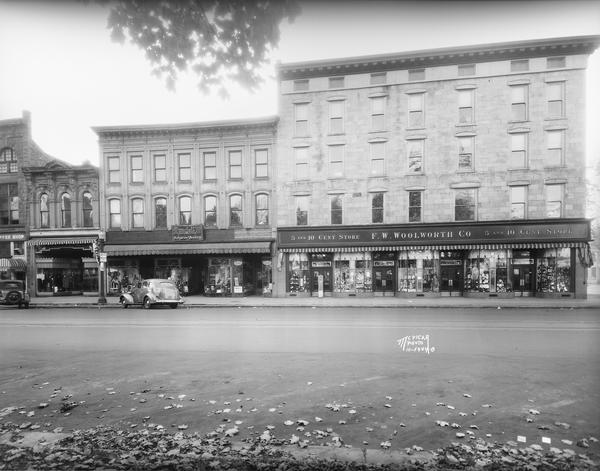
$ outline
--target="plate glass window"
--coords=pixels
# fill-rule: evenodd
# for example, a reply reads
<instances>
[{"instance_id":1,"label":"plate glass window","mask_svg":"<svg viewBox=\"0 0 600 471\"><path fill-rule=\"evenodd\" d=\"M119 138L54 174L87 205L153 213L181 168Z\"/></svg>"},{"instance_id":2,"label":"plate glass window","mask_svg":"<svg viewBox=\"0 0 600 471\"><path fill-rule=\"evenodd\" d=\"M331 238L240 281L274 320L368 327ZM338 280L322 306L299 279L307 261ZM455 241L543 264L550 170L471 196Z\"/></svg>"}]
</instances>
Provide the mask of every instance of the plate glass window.
<instances>
[{"instance_id":1,"label":"plate glass window","mask_svg":"<svg viewBox=\"0 0 600 471\"><path fill-rule=\"evenodd\" d=\"M242 226L242 199L241 195L230 195L230 226Z\"/></svg>"},{"instance_id":2,"label":"plate glass window","mask_svg":"<svg viewBox=\"0 0 600 471\"><path fill-rule=\"evenodd\" d=\"M422 218L422 191L409 191L409 206L408 210L409 214L409 222L421 222Z\"/></svg>"},{"instance_id":3,"label":"plate glass window","mask_svg":"<svg viewBox=\"0 0 600 471\"><path fill-rule=\"evenodd\" d=\"M121 228L121 201L118 199L109 199L109 228Z\"/></svg>"},{"instance_id":4,"label":"plate glass window","mask_svg":"<svg viewBox=\"0 0 600 471\"><path fill-rule=\"evenodd\" d=\"M308 103L298 103L294 105L295 129L295 136L308 136Z\"/></svg>"},{"instance_id":5,"label":"plate glass window","mask_svg":"<svg viewBox=\"0 0 600 471\"><path fill-rule=\"evenodd\" d=\"M548 117L553 118L557 118L564 117L564 82L555 82L553 83L548 83L547 86L548 112Z\"/></svg>"},{"instance_id":6,"label":"plate glass window","mask_svg":"<svg viewBox=\"0 0 600 471\"><path fill-rule=\"evenodd\" d=\"M238 150L233 151L229 151L229 179L242 179L242 152Z\"/></svg>"},{"instance_id":7,"label":"plate glass window","mask_svg":"<svg viewBox=\"0 0 600 471\"><path fill-rule=\"evenodd\" d=\"M343 224L343 200L341 195L335 195L331 197L330 201L331 213L331 224Z\"/></svg>"},{"instance_id":8,"label":"plate glass window","mask_svg":"<svg viewBox=\"0 0 600 471\"><path fill-rule=\"evenodd\" d=\"M255 159L255 178L268 178L268 149L257 149L254 151Z\"/></svg>"},{"instance_id":9,"label":"plate glass window","mask_svg":"<svg viewBox=\"0 0 600 471\"><path fill-rule=\"evenodd\" d=\"M93 213L92 194L87 191L83 193L82 198L83 223L83 227L93 227Z\"/></svg>"},{"instance_id":10,"label":"plate glass window","mask_svg":"<svg viewBox=\"0 0 600 471\"><path fill-rule=\"evenodd\" d=\"M455 221L476 221L476 189L470 188L468 189L459 189L455 190Z\"/></svg>"},{"instance_id":11,"label":"plate glass window","mask_svg":"<svg viewBox=\"0 0 600 471\"><path fill-rule=\"evenodd\" d=\"M204 180L217 180L216 156L216 152L204 152L203 156L204 158Z\"/></svg>"},{"instance_id":12,"label":"plate glass window","mask_svg":"<svg viewBox=\"0 0 600 471\"><path fill-rule=\"evenodd\" d=\"M527 186L510 186L511 210L511 219L525 219L527 212Z\"/></svg>"},{"instance_id":13,"label":"plate glass window","mask_svg":"<svg viewBox=\"0 0 600 471\"><path fill-rule=\"evenodd\" d=\"M474 109L473 105L474 99L474 94L473 90L459 90L458 93L459 115L459 124L472 124L474 121Z\"/></svg>"},{"instance_id":14,"label":"plate glass window","mask_svg":"<svg viewBox=\"0 0 600 471\"><path fill-rule=\"evenodd\" d=\"M562 216L563 198L564 188L562 184L552 184L550 185L546 185L546 217L551 218L559 218Z\"/></svg>"},{"instance_id":15,"label":"plate glass window","mask_svg":"<svg viewBox=\"0 0 600 471\"><path fill-rule=\"evenodd\" d=\"M511 121L527 121L528 111L527 107L528 99L528 85L516 85L511 87Z\"/></svg>"},{"instance_id":16,"label":"plate glass window","mask_svg":"<svg viewBox=\"0 0 600 471\"><path fill-rule=\"evenodd\" d=\"M309 201L309 196L297 196L295 201L296 211L296 225L300 226L304 225L308 225L309 205L308 207Z\"/></svg>"},{"instance_id":17,"label":"plate glass window","mask_svg":"<svg viewBox=\"0 0 600 471\"><path fill-rule=\"evenodd\" d=\"M509 165L509 168L513 169L526 168L527 166L527 133L516 133L510 135L511 145L511 153Z\"/></svg>"},{"instance_id":18,"label":"plate glass window","mask_svg":"<svg viewBox=\"0 0 600 471\"><path fill-rule=\"evenodd\" d=\"M470 136L468 137L459 137L458 140L458 167L459 171L472 171L474 166L473 165L473 158L474 138Z\"/></svg>"},{"instance_id":19,"label":"plate glass window","mask_svg":"<svg viewBox=\"0 0 600 471\"><path fill-rule=\"evenodd\" d=\"M371 170L370 174L373 176L379 176L384 175L385 169L385 142L374 142L370 144L370 150Z\"/></svg>"},{"instance_id":20,"label":"plate glass window","mask_svg":"<svg viewBox=\"0 0 600 471\"><path fill-rule=\"evenodd\" d=\"M204 223L206 227L217 227L217 200L216 196L211 196L204 197Z\"/></svg>"},{"instance_id":21,"label":"plate glass window","mask_svg":"<svg viewBox=\"0 0 600 471\"><path fill-rule=\"evenodd\" d=\"M257 226L269 226L269 195L262 193L256 195L255 200L256 214L255 218Z\"/></svg>"},{"instance_id":22,"label":"plate glass window","mask_svg":"<svg viewBox=\"0 0 600 471\"><path fill-rule=\"evenodd\" d=\"M332 178L343 177L344 171L344 145L330 145L329 148L329 176Z\"/></svg>"},{"instance_id":23,"label":"plate glass window","mask_svg":"<svg viewBox=\"0 0 600 471\"><path fill-rule=\"evenodd\" d=\"M424 94L422 93L408 95L408 126L412 128L419 128L424 126Z\"/></svg>"},{"instance_id":24,"label":"plate glass window","mask_svg":"<svg viewBox=\"0 0 600 471\"><path fill-rule=\"evenodd\" d=\"M143 159L141 155L135 155L130 157L131 167L131 183L139 183L143 182Z\"/></svg>"},{"instance_id":25,"label":"plate glass window","mask_svg":"<svg viewBox=\"0 0 600 471\"><path fill-rule=\"evenodd\" d=\"M423 172L423 158L424 140L421 139L417 140L412 140L408 141L408 173L419 173Z\"/></svg>"},{"instance_id":26,"label":"plate glass window","mask_svg":"<svg viewBox=\"0 0 600 471\"><path fill-rule=\"evenodd\" d=\"M371 210L372 214L371 223L384 223L384 192L371 193Z\"/></svg>"},{"instance_id":27,"label":"plate glass window","mask_svg":"<svg viewBox=\"0 0 600 471\"><path fill-rule=\"evenodd\" d=\"M330 128L330 134L342 134L344 131L344 100L337 100L335 101L330 101L329 104Z\"/></svg>"},{"instance_id":28,"label":"plate glass window","mask_svg":"<svg viewBox=\"0 0 600 471\"><path fill-rule=\"evenodd\" d=\"M141 198L135 198L131 200L132 208L132 228L144 228L144 200Z\"/></svg>"},{"instance_id":29,"label":"plate glass window","mask_svg":"<svg viewBox=\"0 0 600 471\"><path fill-rule=\"evenodd\" d=\"M154 155L154 182L166 182L166 155L162 154L157 154L159 155Z\"/></svg>"},{"instance_id":30,"label":"plate glass window","mask_svg":"<svg viewBox=\"0 0 600 471\"><path fill-rule=\"evenodd\" d=\"M192 225L192 198L188 196L183 196L179 198L179 225Z\"/></svg>"},{"instance_id":31,"label":"plate glass window","mask_svg":"<svg viewBox=\"0 0 600 471\"><path fill-rule=\"evenodd\" d=\"M167 202L166 198L155 198L155 227L158 229L167 229Z\"/></svg>"},{"instance_id":32,"label":"plate glass window","mask_svg":"<svg viewBox=\"0 0 600 471\"><path fill-rule=\"evenodd\" d=\"M559 166L563 165L563 140L564 130L556 130L552 131L547 131L547 147L548 145L546 165L549 166Z\"/></svg>"},{"instance_id":33,"label":"plate glass window","mask_svg":"<svg viewBox=\"0 0 600 471\"><path fill-rule=\"evenodd\" d=\"M182 153L178 155L178 181L191 181L191 155L188 153Z\"/></svg>"}]
</instances>

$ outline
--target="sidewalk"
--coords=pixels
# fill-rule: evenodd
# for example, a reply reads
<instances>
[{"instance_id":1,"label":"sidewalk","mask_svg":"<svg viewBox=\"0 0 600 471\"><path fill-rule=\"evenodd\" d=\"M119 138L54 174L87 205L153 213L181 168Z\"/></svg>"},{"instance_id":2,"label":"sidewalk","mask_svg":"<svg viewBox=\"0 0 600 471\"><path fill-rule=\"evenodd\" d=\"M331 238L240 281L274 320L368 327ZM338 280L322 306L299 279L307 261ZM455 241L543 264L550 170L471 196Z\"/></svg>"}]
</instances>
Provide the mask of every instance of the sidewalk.
<instances>
[{"instance_id":1,"label":"sidewalk","mask_svg":"<svg viewBox=\"0 0 600 471\"><path fill-rule=\"evenodd\" d=\"M207 297L199 295L185 297L185 303L179 308L202 307L326 307L410 308L523 308L568 309L575 308L600 309L600 293L592 292L587 299L519 297L513 298L490 298L444 297L431 298L423 297L408 298L396 297L286 297L272 298L255 296L243 297ZM51 297L31 297L31 308L60 307L68 308L85 307L119 307L119 298L115 296L107 297L107 305L98 305L96 296L65 296Z\"/></svg>"}]
</instances>

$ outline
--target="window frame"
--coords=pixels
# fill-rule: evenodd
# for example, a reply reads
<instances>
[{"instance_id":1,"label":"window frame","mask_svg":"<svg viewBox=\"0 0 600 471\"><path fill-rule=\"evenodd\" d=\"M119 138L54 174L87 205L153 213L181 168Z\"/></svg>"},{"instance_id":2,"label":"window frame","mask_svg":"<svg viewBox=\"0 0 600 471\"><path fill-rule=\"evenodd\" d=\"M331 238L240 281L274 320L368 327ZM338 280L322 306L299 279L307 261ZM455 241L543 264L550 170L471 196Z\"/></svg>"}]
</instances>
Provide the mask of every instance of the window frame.
<instances>
[{"instance_id":1,"label":"window frame","mask_svg":"<svg viewBox=\"0 0 600 471\"><path fill-rule=\"evenodd\" d=\"M296 220L296 226L307 226L309 223L309 197L305 195L299 195L295 196ZM304 204L299 204L301 202Z\"/></svg>"},{"instance_id":2,"label":"window frame","mask_svg":"<svg viewBox=\"0 0 600 471\"><path fill-rule=\"evenodd\" d=\"M329 112L329 134L334 135L345 134L345 100L341 99L336 100L331 100L328 102ZM339 110L339 114L333 114L337 107ZM339 124L333 124L338 122L339 119Z\"/></svg>"},{"instance_id":3,"label":"window frame","mask_svg":"<svg viewBox=\"0 0 600 471\"><path fill-rule=\"evenodd\" d=\"M385 192L374 192L370 194L371 198L371 223L375 224L384 223L385 216L384 212L385 208ZM375 200L378 199L381 198L381 203L379 204L379 202Z\"/></svg>"},{"instance_id":4,"label":"window frame","mask_svg":"<svg viewBox=\"0 0 600 471\"><path fill-rule=\"evenodd\" d=\"M14 182L0 183L0 196L1 206L5 205L5 209L0 210L0 226L18 225L20 222L20 214L19 209L21 201L20 200L18 183ZM1 222L3 218L6 218L6 223Z\"/></svg>"},{"instance_id":5,"label":"window frame","mask_svg":"<svg viewBox=\"0 0 600 471\"><path fill-rule=\"evenodd\" d=\"M510 61L510 71L513 72L528 72L530 68L529 65L530 67L529 59L516 59Z\"/></svg>"},{"instance_id":6,"label":"window frame","mask_svg":"<svg viewBox=\"0 0 600 471\"><path fill-rule=\"evenodd\" d=\"M461 77L465 76L469 76L476 75L476 64L458 64L457 69L457 76Z\"/></svg>"},{"instance_id":7,"label":"window frame","mask_svg":"<svg viewBox=\"0 0 600 471\"><path fill-rule=\"evenodd\" d=\"M67 190L61 194L60 200L61 216L61 228L73 228L72 211L72 203L73 203L71 195ZM68 200L68 204L64 204L67 202Z\"/></svg>"},{"instance_id":8,"label":"window frame","mask_svg":"<svg viewBox=\"0 0 600 471\"><path fill-rule=\"evenodd\" d=\"M408 223L415 223L422 222L423 195L423 190L408 190ZM413 204L413 200L412 196L417 195L418 193L418 204ZM418 209L418 213L415 217L415 210Z\"/></svg>"},{"instance_id":9,"label":"window frame","mask_svg":"<svg viewBox=\"0 0 600 471\"><path fill-rule=\"evenodd\" d=\"M202 155L203 163L203 179L206 181L217 181L217 152L213 150L211 151L203 151ZM207 161L207 157L211 157L214 158L214 165L208 165ZM210 173L214 172L214 178L207 176L209 169Z\"/></svg>"},{"instance_id":10,"label":"window frame","mask_svg":"<svg viewBox=\"0 0 600 471\"><path fill-rule=\"evenodd\" d=\"M370 111L371 131L382 131L386 129L386 121L385 117L386 105L386 96L376 96L370 98ZM378 106L376 105L381 104Z\"/></svg>"},{"instance_id":11,"label":"window frame","mask_svg":"<svg viewBox=\"0 0 600 471\"><path fill-rule=\"evenodd\" d=\"M130 154L130 183L135 184L139 184L144 182L143 174L143 154ZM134 167L134 161L139 161L140 168Z\"/></svg>"},{"instance_id":12,"label":"window frame","mask_svg":"<svg viewBox=\"0 0 600 471\"><path fill-rule=\"evenodd\" d=\"M260 227L269 227L269 211L270 199L268 193L261 192L256 194L254 199L255 201L255 226ZM266 206L259 203L259 200L263 198L266 202Z\"/></svg>"},{"instance_id":13,"label":"window frame","mask_svg":"<svg viewBox=\"0 0 600 471\"><path fill-rule=\"evenodd\" d=\"M454 208L455 206L454 215L454 221L477 221L477 188L454 188ZM472 208L473 216L472 218L459 218L459 208ZM460 193L472 195L472 201L468 204L458 204L458 198Z\"/></svg>"},{"instance_id":14,"label":"window frame","mask_svg":"<svg viewBox=\"0 0 600 471\"><path fill-rule=\"evenodd\" d=\"M109 219L108 223L110 229L122 229L121 208L121 198L109 198L108 201ZM113 212L113 202L118 203L118 212ZM118 218L118 224L116 223Z\"/></svg>"},{"instance_id":15,"label":"window frame","mask_svg":"<svg viewBox=\"0 0 600 471\"><path fill-rule=\"evenodd\" d=\"M425 92L420 92L418 93L412 93L408 94L408 120L407 127L411 129L420 129L425 127Z\"/></svg>"},{"instance_id":16,"label":"window frame","mask_svg":"<svg viewBox=\"0 0 600 471\"><path fill-rule=\"evenodd\" d=\"M294 135L297 137L305 137L309 136L309 124L308 115L309 103L294 103Z\"/></svg>"},{"instance_id":17,"label":"window frame","mask_svg":"<svg viewBox=\"0 0 600 471\"><path fill-rule=\"evenodd\" d=\"M528 213L527 197L528 197L528 185L515 185L510 187L510 220L516 220L527 219ZM515 191L522 191L522 200L515 199ZM515 215L516 211L514 210L517 208L521 208L519 215Z\"/></svg>"},{"instance_id":18,"label":"window frame","mask_svg":"<svg viewBox=\"0 0 600 471\"><path fill-rule=\"evenodd\" d=\"M529 84L516 84L510 86L511 94L511 122L524 122L529 120ZM516 90L523 90L522 96L523 94L522 101L520 96L516 96ZM523 111L518 111L522 105ZM518 114L519 117L515 116ZM522 115L522 119L520 118Z\"/></svg>"},{"instance_id":19,"label":"window frame","mask_svg":"<svg viewBox=\"0 0 600 471\"><path fill-rule=\"evenodd\" d=\"M343 194L334 194L330 196L330 225L343 225ZM337 203L337 205L334 209L334 207Z\"/></svg>"},{"instance_id":20,"label":"window frame","mask_svg":"<svg viewBox=\"0 0 600 471\"><path fill-rule=\"evenodd\" d=\"M386 141L377 141L375 142L370 142L369 145L370 167L370 176L384 176L385 174ZM377 149L381 149L381 155L374 151ZM377 171L379 166L381 166L381 172Z\"/></svg>"},{"instance_id":21,"label":"window frame","mask_svg":"<svg viewBox=\"0 0 600 471\"><path fill-rule=\"evenodd\" d=\"M546 209L545 213L546 218L560 218L563 216L565 193L565 187L564 183L553 183L551 184L545 184L545 203ZM549 195L550 188L554 189L555 188L559 190L559 200L549 198L553 195ZM551 208L551 203L558 203L558 215L553 215L553 211Z\"/></svg>"},{"instance_id":22,"label":"window frame","mask_svg":"<svg viewBox=\"0 0 600 471\"><path fill-rule=\"evenodd\" d=\"M474 89L459 89L458 92L458 123L461 125L471 125L475 123L474 107L474 103L475 99ZM464 100L460 97L468 97L467 103L465 106ZM464 117L467 120L463 120Z\"/></svg>"},{"instance_id":23,"label":"window frame","mask_svg":"<svg viewBox=\"0 0 600 471\"><path fill-rule=\"evenodd\" d=\"M370 85L385 85L387 82L387 72L375 72L370 74L370 82L369 80Z\"/></svg>"},{"instance_id":24,"label":"window frame","mask_svg":"<svg viewBox=\"0 0 600 471\"><path fill-rule=\"evenodd\" d=\"M407 157L406 174L424 174L424 161L425 139L411 139L406 141L407 143ZM414 157L418 157L418 167L414 168L411 162L415 161ZM413 155L414 150L419 152Z\"/></svg>"},{"instance_id":25,"label":"window frame","mask_svg":"<svg viewBox=\"0 0 600 471\"><path fill-rule=\"evenodd\" d=\"M165 196L158 196L153 199L154 219L154 229L163 230L168 229L168 198ZM159 212L159 201L164 201L164 207L163 205Z\"/></svg>"},{"instance_id":26,"label":"window frame","mask_svg":"<svg viewBox=\"0 0 600 471\"><path fill-rule=\"evenodd\" d=\"M565 118L565 82L561 81L557 81L555 82L549 82L546 84L547 112L548 118ZM560 104L560 113L554 113L552 109L555 104ZM559 89L558 100L552 96L551 90L556 90L554 89Z\"/></svg>"},{"instance_id":27,"label":"window frame","mask_svg":"<svg viewBox=\"0 0 600 471\"><path fill-rule=\"evenodd\" d=\"M178 216L178 225L183 226L189 226L193 224L193 200L192 196L188 195L181 195L177 198ZM183 209L182 204L184 200L189 202L189 209Z\"/></svg>"},{"instance_id":28,"label":"window frame","mask_svg":"<svg viewBox=\"0 0 600 471\"><path fill-rule=\"evenodd\" d=\"M554 129L552 130L546 130L546 151L549 158L546 161L545 167L561 167L565 165L565 129ZM560 146L552 146L554 145L551 141L551 136L560 136ZM556 158L549 156L553 156L558 153L558 162L555 162Z\"/></svg>"},{"instance_id":29,"label":"window frame","mask_svg":"<svg viewBox=\"0 0 600 471\"><path fill-rule=\"evenodd\" d=\"M228 200L229 206L229 227L244 227L243 220L243 197L240 193L229 194ZM234 209L233 202L234 197L239 200L239 208ZM237 222L234 222L234 215L236 215L238 220Z\"/></svg>"},{"instance_id":30,"label":"window frame","mask_svg":"<svg viewBox=\"0 0 600 471\"><path fill-rule=\"evenodd\" d=\"M91 192L86 190L82 194L82 223L83 227L94 227L93 214L93 196ZM89 207L86 207L86 195L89 195Z\"/></svg>"},{"instance_id":31,"label":"window frame","mask_svg":"<svg viewBox=\"0 0 600 471\"><path fill-rule=\"evenodd\" d=\"M192 158L190 152L178 152L177 155L178 181L183 181L187 182L192 181ZM188 165L184 165L183 158L188 158ZM186 175L182 174L185 173L186 171L189 172L189 177L185 179Z\"/></svg>"},{"instance_id":32,"label":"window frame","mask_svg":"<svg viewBox=\"0 0 600 471\"><path fill-rule=\"evenodd\" d=\"M254 158L255 178L260 179L264 179L269 178L269 149L265 147L262 147L254 149ZM264 162L259 162L259 155L264 153L265 157Z\"/></svg>"},{"instance_id":33,"label":"window frame","mask_svg":"<svg viewBox=\"0 0 600 471\"><path fill-rule=\"evenodd\" d=\"M107 175L109 184L121 184L121 157L118 155L108 155L107 158ZM111 162L116 162L116 168L111 168Z\"/></svg>"},{"instance_id":34,"label":"window frame","mask_svg":"<svg viewBox=\"0 0 600 471\"><path fill-rule=\"evenodd\" d=\"M474 160L475 136L460 136L457 138L458 144L458 163L457 168L459 172L470 172L474 171ZM469 165L463 165L463 156L469 155ZM468 142L468 146L463 145Z\"/></svg>"},{"instance_id":35,"label":"window frame","mask_svg":"<svg viewBox=\"0 0 600 471\"><path fill-rule=\"evenodd\" d=\"M518 132L509 134L511 143L510 141L511 156L508 168L511 169L524 169L528 168L528 132ZM522 153L522 165L516 167L514 164L516 160L514 156ZM523 144L521 149L516 141L517 138L522 138Z\"/></svg>"},{"instance_id":36,"label":"window frame","mask_svg":"<svg viewBox=\"0 0 600 471\"><path fill-rule=\"evenodd\" d=\"M241 149L230 149L227 151L228 159L228 176L229 180L242 180L243 176L243 154ZM239 156L239 163L232 163L232 156ZM233 172L234 169L237 172ZM239 176L236 174L239 173Z\"/></svg>"},{"instance_id":37,"label":"window frame","mask_svg":"<svg viewBox=\"0 0 600 471\"><path fill-rule=\"evenodd\" d=\"M417 68L413 69L409 69L408 72L408 81L411 82L422 81L426 80L426 68Z\"/></svg>"},{"instance_id":38,"label":"window frame","mask_svg":"<svg viewBox=\"0 0 600 471\"><path fill-rule=\"evenodd\" d=\"M298 79L293 81L293 91L296 92L308 91L309 89L309 79Z\"/></svg>"},{"instance_id":39,"label":"window frame","mask_svg":"<svg viewBox=\"0 0 600 471\"><path fill-rule=\"evenodd\" d=\"M16 153L11 146L7 146L0 149L0 174L6 174L17 173L19 172L18 161L16 157Z\"/></svg>"},{"instance_id":40,"label":"window frame","mask_svg":"<svg viewBox=\"0 0 600 471\"><path fill-rule=\"evenodd\" d=\"M345 144L332 144L327 146L328 148L328 170L329 178L344 178L345 154Z\"/></svg>"},{"instance_id":41,"label":"window frame","mask_svg":"<svg viewBox=\"0 0 600 471\"><path fill-rule=\"evenodd\" d=\"M145 201L143 197L131 197L131 229L143 229L145 226ZM136 208L136 203L138 202L140 203L138 208Z\"/></svg>"},{"instance_id":42,"label":"window frame","mask_svg":"<svg viewBox=\"0 0 600 471\"><path fill-rule=\"evenodd\" d=\"M47 192L42 192L39 197L40 217L40 228L49 228L50 226L49 213L50 215L49 206L50 202L49 200L49 196ZM45 203L44 201L45 198Z\"/></svg>"},{"instance_id":43,"label":"window frame","mask_svg":"<svg viewBox=\"0 0 600 471\"><path fill-rule=\"evenodd\" d=\"M328 77L328 89L338 89L345 88L345 76L330 76L332 77Z\"/></svg>"},{"instance_id":44,"label":"window frame","mask_svg":"<svg viewBox=\"0 0 600 471\"><path fill-rule=\"evenodd\" d=\"M294 176L296 181L301 181L308 180L310 177L309 154L308 156L309 147L303 147L297 147L293 148L294 158Z\"/></svg>"},{"instance_id":45,"label":"window frame","mask_svg":"<svg viewBox=\"0 0 600 471\"><path fill-rule=\"evenodd\" d=\"M166 154L162 153L153 154L153 166L154 170L153 175L155 183L163 183L167 182L167 158ZM157 166L157 159L163 158L164 166L162 168ZM162 171L164 176L161 180L159 177L159 171Z\"/></svg>"},{"instance_id":46,"label":"window frame","mask_svg":"<svg viewBox=\"0 0 600 471\"><path fill-rule=\"evenodd\" d=\"M218 227L218 199L216 195L211 194L203 196L203 222L204 226L210 228L214 228ZM208 209L208 203L209 199L210 201L214 200L214 204L213 209ZM211 214L214 218L214 222L208 222L209 216Z\"/></svg>"}]
</instances>

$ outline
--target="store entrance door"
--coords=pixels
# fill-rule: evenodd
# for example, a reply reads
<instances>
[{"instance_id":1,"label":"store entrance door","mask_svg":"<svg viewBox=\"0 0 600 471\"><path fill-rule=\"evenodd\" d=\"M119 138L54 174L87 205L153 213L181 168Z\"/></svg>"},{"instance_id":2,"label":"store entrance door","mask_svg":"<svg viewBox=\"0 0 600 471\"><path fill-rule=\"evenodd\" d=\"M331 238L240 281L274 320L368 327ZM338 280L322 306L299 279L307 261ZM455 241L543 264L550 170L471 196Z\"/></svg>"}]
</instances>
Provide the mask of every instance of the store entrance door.
<instances>
[{"instance_id":1,"label":"store entrance door","mask_svg":"<svg viewBox=\"0 0 600 471\"><path fill-rule=\"evenodd\" d=\"M533 292L534 264L516 264L517 260L513 260L513 276L512 281L513 285L513 289L515 296L531 296Z\"/></svg>"},{"instance_id":2,"label":"store entrance door","mask_svg":"<svg viewBox=\"0 0 600 471\"><path fill-rule=\"evenodd\" d=\"M440 291L442 295L449 296L458 296L462 295L463 287L463 282L462 271L463 269L461 260L442 260L440 263Z\"/></svg>"},{"instance_id":3,"label":"store entrance door","mask_svg":"<svg viewBox=\"0 0 600 471\"><path fill-rule=\"evenodd\" d=\"M317 296L319 291L319 275L323 276L323 293L332 293L333 283L332 269L333 265L332 260L332 254L328 253L324 254L317 254L315 253L311 255L311 270L312 282L311 287L312 295Z\"/></svg>"}]
</instances>

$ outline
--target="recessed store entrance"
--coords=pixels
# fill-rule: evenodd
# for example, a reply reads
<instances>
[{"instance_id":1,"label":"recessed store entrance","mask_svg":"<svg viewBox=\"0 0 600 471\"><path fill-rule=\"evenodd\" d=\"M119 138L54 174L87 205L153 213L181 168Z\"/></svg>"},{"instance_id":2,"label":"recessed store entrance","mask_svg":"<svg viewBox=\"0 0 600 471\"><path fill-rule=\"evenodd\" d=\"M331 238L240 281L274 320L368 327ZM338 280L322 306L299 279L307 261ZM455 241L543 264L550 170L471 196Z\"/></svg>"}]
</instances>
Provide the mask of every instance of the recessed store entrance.
<instances>
[{"instance_id":1,"label":"recessed store entrance","mask_svg":"<svg viewBox=\"0 0 600 471\"><path fill-rule=\"evenodd\" d=\"M532 296L534 291L535 266L534 261L529 251L515 251L513 255L512 280L513 291L515 296Z\"/></svg>"}]
</instances>

